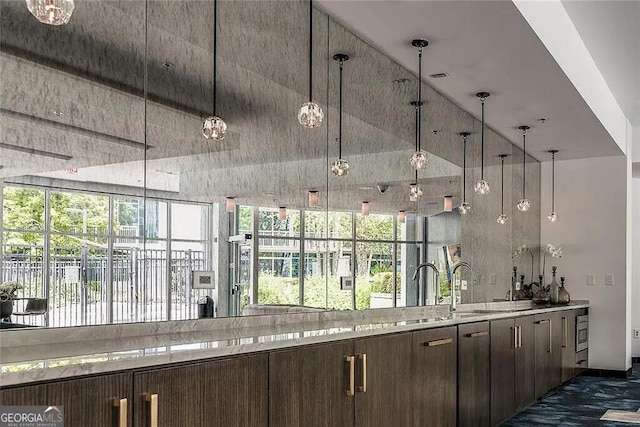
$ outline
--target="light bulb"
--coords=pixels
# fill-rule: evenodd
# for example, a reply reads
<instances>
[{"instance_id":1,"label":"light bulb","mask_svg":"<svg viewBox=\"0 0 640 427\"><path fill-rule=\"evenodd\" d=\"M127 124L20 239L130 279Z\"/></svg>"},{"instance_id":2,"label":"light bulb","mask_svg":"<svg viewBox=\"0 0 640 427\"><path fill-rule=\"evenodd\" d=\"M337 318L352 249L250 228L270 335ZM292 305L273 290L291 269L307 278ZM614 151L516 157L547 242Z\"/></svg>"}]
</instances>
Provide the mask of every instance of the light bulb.
<instances>
[{"instance_id":1,"label":"light bulb","mask_svg":"<svg viewBox=\"0 0 640 427\"><path fill-rule=\"evenodd\" d=\"M319 195L318 191L309 191L308 196L308 200L310 208L311 207L317 207L319 202Z\"/></svg>"},{"instance_id":2,"label":"light bulb","mask_svg":"<svg viewBox=\"0 0 640 427\"><path fill-rule=\"evenodd\" d=\"M337 159L333 164L331 171L336 177L346 176L348 174L349 166L347 160L343 159Z\"/></svg>"},{"instance_id":3,"label":"light bulb","mask_svg":"<svg viewBox=\"0 0 640 427\"><path fill-rule=\"evenodd\" d=\"M320 126L324 117L324 114L321 107L317 103L313 102L305 102L301 107L298 114L298 120L301 125L308 128L315 128Z\"/></svg>"},{"instance_id":4,"label":"light bulb","mask_svg":"<svg viewBox=\"0 0 640 427\"><path fill-rule=\"evenodd\" d=\"M509 219L507 215L503 213L497 218L497 222L502 225L506 224L507 223Z\"/></svg>"},{"instance_id":5,"label":"light bulb","mask_svg":"<svg viewBox=\"0 0 640 427\"><path fill-rule=\"evenodd\" d=\"M548 217L549 221L553 222L557 222L559 218L557 212L553 211L549 213L547 217Z\"/></svg>"},{"instance_id":6,"label":"light bulb","mask_svg":"<svg viewBox=\"0 0 640 427\"><path fill-rule=\"evenodd\" d=\"M413 153L410 159L410 163L413 169L417 170L421 170L426 168L428 164L428 160L427 151L421 150Z\"/></svg>"},{"instance_id":7,"label":"light bulb","mask_svg":"<svg viewBox=\"0 0 640 427\"><path fill-rule=\"evenodd\" d=\"M42 23L52 25L62 25L67 24L73 12L75 5L73 0L25 0L29 11Z\"/></svg>"},{"instance_id":8,"label":"light bulb","mask_svg":"<svg viewBox=\"0 0 640 427\"><path fill-rule=\"evenodd\" d=\"M415 184L411 184L410 189L410 201L418 201L423 194L423 192L420 186L414 183Z\"/></svg>"},{"instance_id":9,"label":"light bulb","mask_svg":"<svg viewBox=\"0 0 640 427\"><path fill-rule=\"evenodd\" d=\"M226 135L227 126L223 119L219 117L215 116L211 116L204 120L203 127L203 136L207 139L212 139L218 141L223 139Z\"/></svg>"},{"instance_id":10,"label":"light bulb","mask_svg":"<svg viewBox=\"0 0 640 427\"><path fill-rule=\"evenodd\" d=\"M361 203L361 214L364 216L369 216L370 210L370 203L366 201Z\"/></svg>"},{"instance_id":11,"label":"light bulb","mask_svg":"<svg viewBox=\"0 0 640 427\"><path fill-rule=\"evenodd\" d=\"M461 215L462 214L467 214L471 209L471 205L465 201L463 201L458 208Z\"/></svg>"},{"instance_id":12,"label":"light bulb","mask_svg":"<svg viewBox=\"0 0 640 427\"><path fill-rule=\"evenodd\" d=\"M517 204L517 209L520 211L524 212L529 210L531 206L531 205L528 199L524 198L525 199L521 199Z\"/></svg>"},{"instance_id":13,"label":"light bulb","mask_svg":"<svg viewBox=\"0 0 640 427\"><path fill-rule=\"evenodd\" d=\"M232 197L228 197L226 198L225 209L227 213L233 213L235 210L235 199Z\"/></svg>"},{"instance_id":14,"label":"light bulb","mask_svg":"<svg viewBox=\"0 0 640 427\"><path fill-rule=\"evenodd\" d=\"M475 192L480 195L485 195L489 193L490 191L490 187L487 181L483 180L480 180L476 183L475 188Z\"/></svg>"}]
</instances>

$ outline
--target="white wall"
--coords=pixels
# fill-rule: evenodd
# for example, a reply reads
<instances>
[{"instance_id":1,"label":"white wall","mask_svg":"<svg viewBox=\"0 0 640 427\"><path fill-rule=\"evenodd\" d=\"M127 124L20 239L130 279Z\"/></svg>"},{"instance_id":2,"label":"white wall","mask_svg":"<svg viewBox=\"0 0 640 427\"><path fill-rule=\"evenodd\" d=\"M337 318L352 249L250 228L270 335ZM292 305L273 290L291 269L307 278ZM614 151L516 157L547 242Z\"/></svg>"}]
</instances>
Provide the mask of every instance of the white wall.
<instances>
[{"instance_id":1,"label":"white wall","mask_svg":"<svg viewBox=\"0 0 640 427\"><path fill-rule=\"evenodd\" d=\"M640 329L640 174L636 173L631 180L631 187L632 208L631 212L632 228L631 234L632 242L632 270L631 289L632 293L631 304L631 311L632 315L631 324L631 329ZM632 151L631 156L635 165L640 165L640 126L635 126L632 130ZM632 339L632 357L640 357L640 339Z\"/></svg>"},{"instance_id":2,"label":"white wall","mask_svg":"<svg viewBox=\"0 0 640 427\"><path fill-rule=\"evenodd\" d=\"M555 262L558 266L559 275L567 277L567 289L573 299L588 299L590 303L590 326L589 363L591 368L617 370L625 370L630 367L629 342L630 337L627 286L627 253L626 249L627 221L627 179L628 157L615 157L584 159L556 162L556 209L560 218L557 223L550 223L546 217L551 208L551 162L542 164L542 177L541 182L542 202L541 241L543 245L550 243L563 247L563 258ZM586 274L595 274L596 286L586 286ZM614 274L615 286L605 286L605 274Z\"/></svg>"}]
</instances>

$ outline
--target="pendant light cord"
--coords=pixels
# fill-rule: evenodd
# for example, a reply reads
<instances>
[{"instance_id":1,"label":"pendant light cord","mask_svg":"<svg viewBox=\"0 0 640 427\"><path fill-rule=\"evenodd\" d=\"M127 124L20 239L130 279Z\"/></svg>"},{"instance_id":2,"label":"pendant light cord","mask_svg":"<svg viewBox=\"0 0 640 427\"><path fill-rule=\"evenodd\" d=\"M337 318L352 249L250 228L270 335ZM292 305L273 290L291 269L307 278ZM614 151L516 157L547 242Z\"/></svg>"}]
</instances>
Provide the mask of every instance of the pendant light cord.
<instances>
[{"instance_id":1,"label":"pendant light cord","mask_svg":"<svg viewBox=\"0 0 640 427\"><path fill-rule=\"evenodd\" d=\"M343 123L342 125L343 95L343 62L344 61L340 60L339 65L339 108L340 112L339 119L339 159L342 159L342 131Z\"/></svg>"},{"instance_id":2,"label":"pendant light cord","mask_svg":"<svg viewBox=\"0 0 640 427\"><path fill-rule=\"evenodd\" d=\"M501 203L502 205L501 210L501 214L504 214L504 157L502 157L501 160L501 186Z\"/></svg>"},{"instance_id":3,"label":"pendant light cord","mask_svg":"<svg viewBox=\"0 0 640 427\"><path fill-rule=\"evenodd\" d=\"M419 151L419 145L420 147L419 140L419 114L418 105L416 105L415 110L415 148L416 152Z\"/></svg>"},{"instance_id":4,"label":"pendant light cord","mask_svg":"<svg viewBox=\"0 0 640 427\"><path fill-rule=\"evenodd\" d=\"M312 82L313 62L313 0L310 0L309 3L309 102L313 102L313 86Z\"/></svg>"},{"instance_id":5,"label":"pendant light cord","mask_svg":"<svg viewBox=\"0 0 640 427\"><path fill-rule=\"evenodd\" d=\"M552 152L552 212L555 212L555 152Z\"/></svg>"},{"instance_id":6,"label":"pendant light cord","mask_svg":"<svg viewBox=\"0 0 640 427\"><path fill-rule=\"evenodd\" d=\"M213 77L212 100L212 111L214 118L216 115L216 107L217 87L216 83L217 65L217 0L214 0L213 3Z\"/></svg>"},{"instance_id":7,"label":"pendant light cord","mask_svg":"<svg viewBox=\"0 0 640 427\"><path fill-rule=\"evenodd\" d=\"M422 98L422 47L418 47L419 70L418 75L418 99L417 110L418 108L417 115L417 150L415 151L420 151L421 147L421 120Z\"/></svg>"},{"instance_id":8,"label":"pendant light cord","mask_svg":"<svg viewBox=\"0 0 640 427\"><path fill-rule=\"evenodd\" d=\"M485 106L485 99L481 97L481 180L484 180L484 126Z\"/></svg>"},{"instance_id":9,"label":"pendant light cord","mask_svg":"<svg viewBox=\"0 0 640 427\"><path fill-rule=\"evenodd\" d=\"M467 139L467 135L463 136L463 202L466 202L466 155Z\"/></svg>"},{"instance_id":10,"label":"pendant light cord","mask_svg":"<svg viewBox=\"0 0 640 427\"><path fill-rule=\"evenodd\" d=\"M526 185L526 130L523 130L523 185L523 189L522 193L523 195L523 199L526 199L526 191L525 193Z\"/></svg>"}]
</instances>

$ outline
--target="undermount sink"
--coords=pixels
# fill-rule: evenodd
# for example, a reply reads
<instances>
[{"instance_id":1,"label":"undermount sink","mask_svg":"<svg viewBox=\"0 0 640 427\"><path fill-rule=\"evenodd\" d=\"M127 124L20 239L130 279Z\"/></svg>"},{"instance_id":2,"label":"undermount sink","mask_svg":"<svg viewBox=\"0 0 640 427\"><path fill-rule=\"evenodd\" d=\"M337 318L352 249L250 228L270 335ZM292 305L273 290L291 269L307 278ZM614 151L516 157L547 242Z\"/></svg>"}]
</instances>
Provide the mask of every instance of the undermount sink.
<instances>
[{"instance_id":1,"label":"undermount sink","mask_svg":"<svg viewBox=\"0 0 640 427\"><path fill-rule=\"evenodd\" d=\"M473 310L473 313L481 313L485 314L490 313L504 313L517 312L531 310L531 308L518 308L516 309L481 309Z\"/></svg>"}]
</instances>

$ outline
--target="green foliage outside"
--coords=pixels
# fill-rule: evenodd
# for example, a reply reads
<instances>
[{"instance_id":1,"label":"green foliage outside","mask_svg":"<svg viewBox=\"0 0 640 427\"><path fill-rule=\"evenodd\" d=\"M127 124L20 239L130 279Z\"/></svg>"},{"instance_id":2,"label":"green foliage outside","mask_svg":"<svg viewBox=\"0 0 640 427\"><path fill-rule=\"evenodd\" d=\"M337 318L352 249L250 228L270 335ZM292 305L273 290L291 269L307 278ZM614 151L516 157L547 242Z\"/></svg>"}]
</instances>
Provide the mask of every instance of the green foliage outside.
<instances>
[{"instance_id":1,"label":"green foliage outside","mask_svg":"<svg viewBox=\"0 0 640 427\"><path fill-rule=\"evenodd\" d=\"M325 307L328 298L328 308L335 309L351 309L351 291L340 290L338 277L330 277L328 281L322 276L305 278L305 284L304 305L314 307ZM284 304L299 305L299 279L294 279L279 277L264 273L259 276L258 287L258 300L260 304ZM370 298L372 293L392 293L392 272L383 272L370 276L357 276L356 281L356 309L370 309ZM398 295L400 292L400 285L398 284Z\"/></svg>"}]
</instances>

